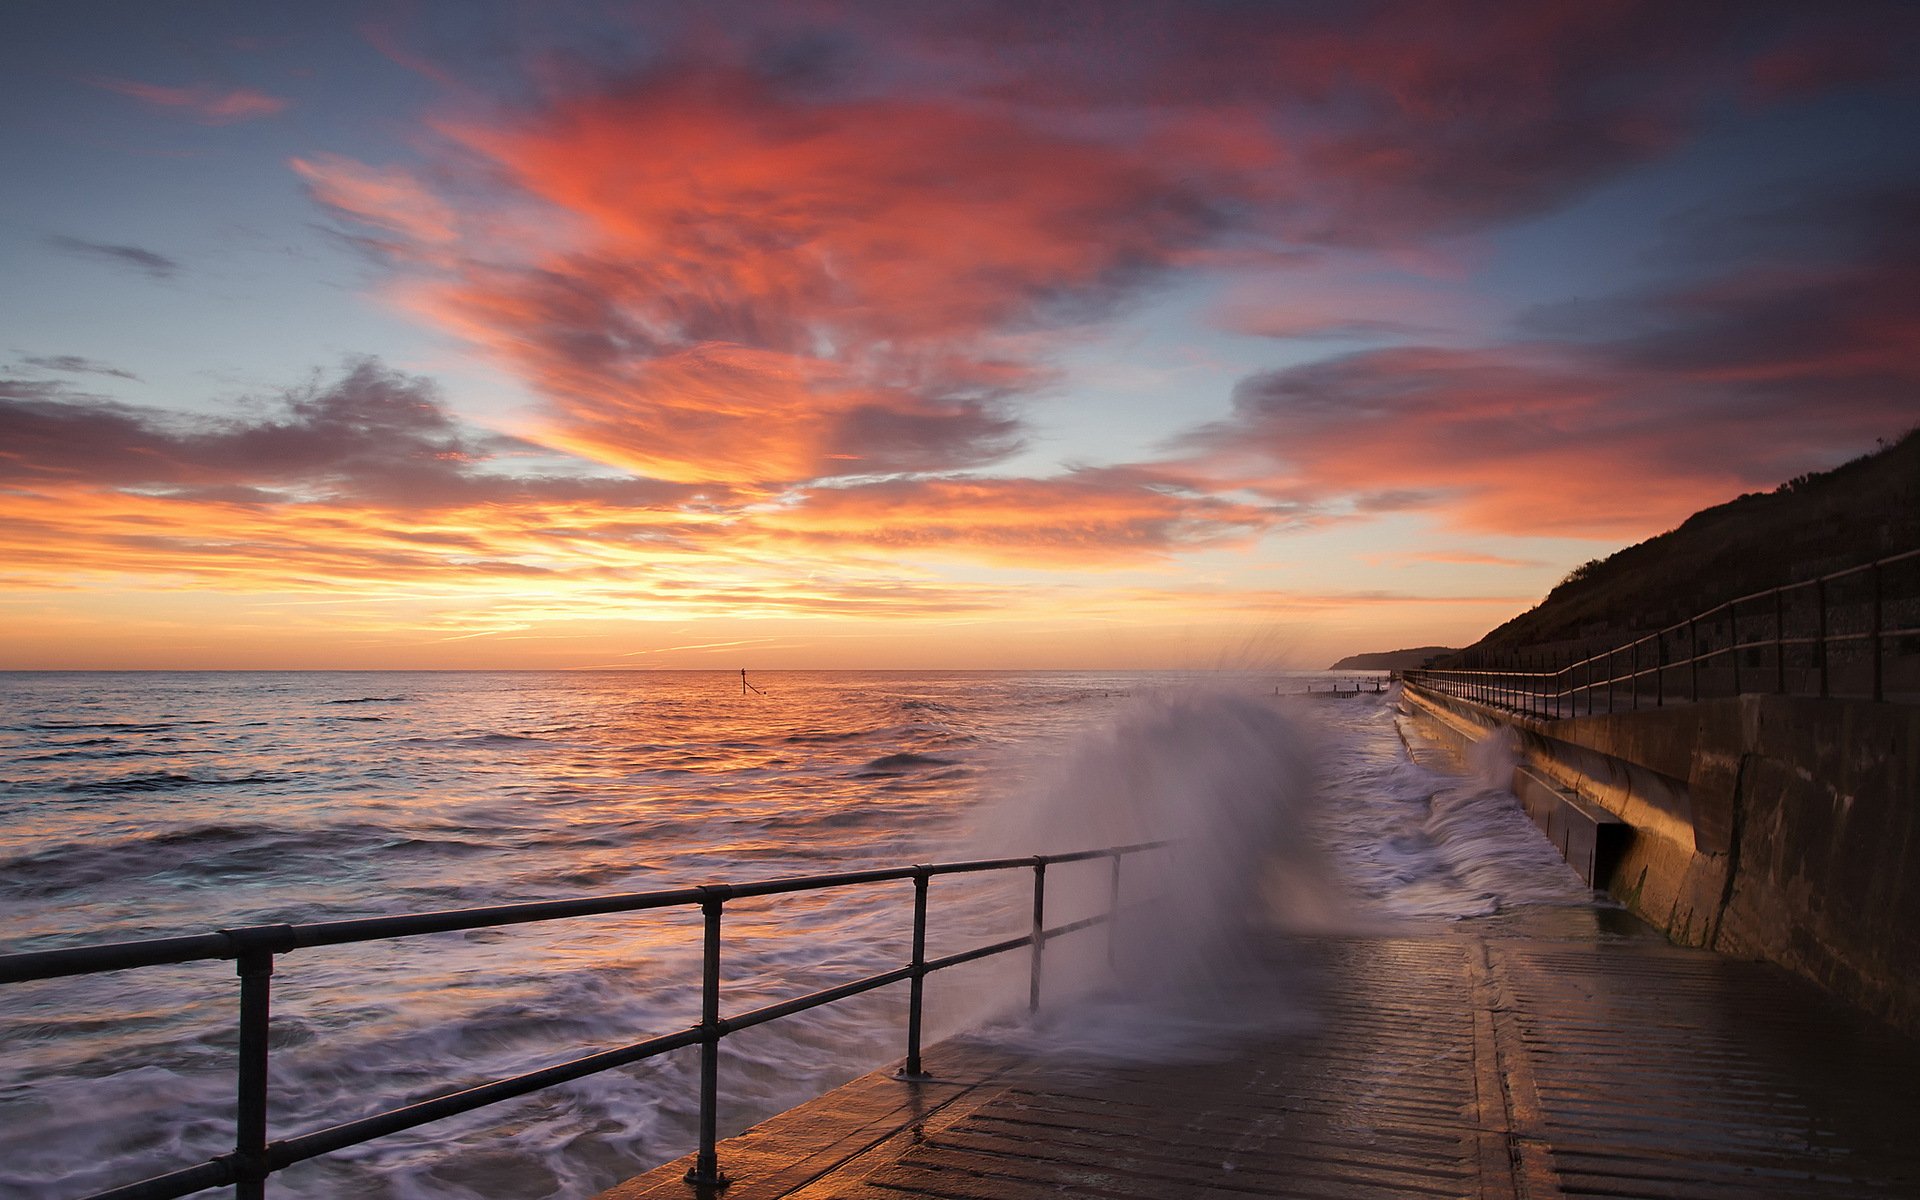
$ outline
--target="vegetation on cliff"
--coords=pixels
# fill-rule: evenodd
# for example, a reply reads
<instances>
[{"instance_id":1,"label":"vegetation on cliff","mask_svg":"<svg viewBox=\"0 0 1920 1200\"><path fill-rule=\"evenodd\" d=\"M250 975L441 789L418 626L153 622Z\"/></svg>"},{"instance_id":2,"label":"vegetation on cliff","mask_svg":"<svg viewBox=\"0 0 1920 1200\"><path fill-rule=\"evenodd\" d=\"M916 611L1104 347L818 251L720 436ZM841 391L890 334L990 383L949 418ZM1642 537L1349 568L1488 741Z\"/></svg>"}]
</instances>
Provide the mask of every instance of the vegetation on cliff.
<instances>
[{"instance_id":1,"label":"vegetation on cliff","mask_svg":"<svg viewBox=\"0 0 1920 1200\"><path fill-rule=\"evenodd\" d=\"M1575 568L1539 605L1492 630L1469 650L1497 650L1573 644L1609 645L1658 629L1737 597L1826 574L1920 546L1920 428L1892 444L1829 471L1798 476L1769 493L1753 493L1695 514L1676 529Z\"/></svg>"}]
</instances>

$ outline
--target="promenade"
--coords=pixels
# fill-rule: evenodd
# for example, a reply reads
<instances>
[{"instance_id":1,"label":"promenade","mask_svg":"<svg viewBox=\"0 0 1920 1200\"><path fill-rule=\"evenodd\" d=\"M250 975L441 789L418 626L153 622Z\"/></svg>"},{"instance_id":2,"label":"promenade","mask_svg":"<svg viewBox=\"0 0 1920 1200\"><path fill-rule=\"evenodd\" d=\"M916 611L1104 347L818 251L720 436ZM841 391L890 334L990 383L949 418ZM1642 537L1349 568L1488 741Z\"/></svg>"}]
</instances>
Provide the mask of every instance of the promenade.
<instances>
[{"instance_id":1,"label":"promenade","mask_svg":"<svg viewBox=\"0 0 1920 1200\"><path fill-rule=\"evenodd\" d=\"M1464 1197L1492 1200L1569 1196L1699 1198L1920 1196L1920 1048L1774 965L1674 946L1622 911L1576 907L1413 927L1385 936L1287 938L1275 933L1264 945L1275 978L1303 991L1310 1017L1239 1036L1203 1061L1146 1064L1003 1052L989 1040L958 1039L929 1052L924 1082L877 1072L720 1144L727 1200L1087 1197ZM683 1179L690 1157L614 1188L599 1200L662 1200L696 1193Z\"/></svg>"}]
</instances>

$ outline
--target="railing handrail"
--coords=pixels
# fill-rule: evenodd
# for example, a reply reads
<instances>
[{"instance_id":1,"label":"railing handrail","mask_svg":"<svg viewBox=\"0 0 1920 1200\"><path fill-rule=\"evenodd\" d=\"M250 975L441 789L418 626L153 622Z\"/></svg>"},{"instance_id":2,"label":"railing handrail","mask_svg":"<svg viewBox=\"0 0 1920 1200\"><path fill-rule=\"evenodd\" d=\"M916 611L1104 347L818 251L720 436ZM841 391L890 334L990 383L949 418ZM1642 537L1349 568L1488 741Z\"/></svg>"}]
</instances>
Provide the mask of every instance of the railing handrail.
<instances>
[{"instance_id":1,"label":"railing handrail","mask_svg":"<svg viewBox=\"0 0 1920 1200\"><path fill-rule=\"evenodd\" d=\"M1626 649L1643 645L1651 641L1671 635L1733 607L1808 587L1812 587L1920 557L1920 548L1811 578L1779 585L1725 601L1665 627L1568 665L1563 670L1589 665Z\"/></svg>"},{"instance_id":2,"label":"railing handrail","mask_svg":"<svg viewBox=\"0 0 1920 1200\"><path fill-rule=\"evenodd\" d=\"M1614 688L1623 682L1633 684L1633 706L1639 706L1641 678L1653 676L1656 706L1667 704L1666 676L1675 669L1687 669L1689 696L1699 699L1699 666L1721 656L1733 655L1735 692L1740 691L1740 651L1767 648L1775 649L1775 691L1786 692L1786 647L1813 646L1821 696L1830 694L1829 646L1867 641L1873 643L1870 695L1876 701L1886 699L1882 661L1888 640L1920 634L1920 627L1886 623L1882 580L1887 568L1920 559L1919 548L1806 579L1787 583L1727 600L1659 629L1556 667L1523 666L1528 656L1536 660L1548 652L1542 647L1525 647L1483 655L1469 666L1407 669L1400 675L1411 682L1453 683L1476 698L1499 706L1560 715L1584 694L1591 714L1594 692L1605 688L1611 712ZM1840 632L1829 627L1829 584L1863 574L1872 574L1871 628ZM1808 588L1817 590L1818 632L1788 637L1781 597ZM1739 608L1774 599L1772 637L1741 639ZM1701 648L1698 627L1724 618L1729 627L1728 644ZM1685 633L1685 655L1668 657L1668 643ZM1641 666L1641 649L1653 645L1652 663ZM1628 656L1626 674L1615 674L1617 658ZM1544 681L1551 681L1551 693L1531 690Z\"/></svg>"},{"instance_id":3,"label":"railing handrail","mask_svg":"<svg viewBox=\"0 0 1920 1200\"><path fill-rule=\"evenodd\" d=\"M203 934L74 947L0 955L0 984L206 960L234 959L255 948L283 954L293 950L553 920L701 904L709 899L740 899L907 879L1035 866L1036 861L1055 864L1129 854L1165 846L1167 842L1148 842L1099 850L975 860L776 878L736 884L715 884L431 912L223 929Z\"/></svg>"},{"instance_id":4,"label":"railing handrail","mask_svg":"<svg viewBox=\"0 0 1920 1200\"><path fill-rule=\"evenodd\" d=\"M1062 853L956 861L420 913L292 924L257 925L200 934L0 955L0 985L207 960L235 959L241 984L235 1151L87 1198L91 1200L168 1200L212 1187L234 1186L239 1200L259 1200L269 1174L341 1148L688 1046L702 1046L699 1149L688 1181L708 1188L725 1185L717 1160L717 1057L720 1040L734 1032L900 982L910 983L907 1048L903 1076L921 1077L921 1014L926 974L1031 946L1029 1007L1039 1006L1043 948L1050 939L1115 920L1119 912L1119 864L1127 856L1170 846L1165 840ZM705 915L701 1022L691 1027L269 1143L266 1129L269 991L275 956L297 950L516 924L697 905ZM911 959L904 965L725 1018L718 1012L721 914L727 901L909 880L915 891ZM1034 871L1032 926L1027 934L929 960L925 954L928 883L934 877L1017 869ZM1045 881L1047 866L1102 859L1112 861L1109 911L1051 927L1045 924Z\"/></svg>"}]
</instances>

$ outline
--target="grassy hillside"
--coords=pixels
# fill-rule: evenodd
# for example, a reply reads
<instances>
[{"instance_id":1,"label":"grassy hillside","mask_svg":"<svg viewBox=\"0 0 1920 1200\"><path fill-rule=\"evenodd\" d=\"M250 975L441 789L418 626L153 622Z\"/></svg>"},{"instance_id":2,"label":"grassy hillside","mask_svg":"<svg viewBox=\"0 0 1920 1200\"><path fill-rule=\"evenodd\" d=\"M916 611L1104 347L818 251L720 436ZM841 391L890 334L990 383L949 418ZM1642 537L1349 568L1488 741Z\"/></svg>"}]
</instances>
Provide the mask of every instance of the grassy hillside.
<instances>
[{"instance_id":1,"label":"grassy hillside","mask_svg":"<svg viewBox=\"0 0 1920 1200\"><path fill-rule=\"evenodd\" d=\"M1892 445L1827 472L1801 476L1768 493L1750 494L1696 514L1678 528L1579 567L1534 608L1497 627L1472 648L1482 650L1573 644L1611 644L1677 622L1732 598L1821 575L1920 546L1920 428Z\"/></svg>"}]
</instances>

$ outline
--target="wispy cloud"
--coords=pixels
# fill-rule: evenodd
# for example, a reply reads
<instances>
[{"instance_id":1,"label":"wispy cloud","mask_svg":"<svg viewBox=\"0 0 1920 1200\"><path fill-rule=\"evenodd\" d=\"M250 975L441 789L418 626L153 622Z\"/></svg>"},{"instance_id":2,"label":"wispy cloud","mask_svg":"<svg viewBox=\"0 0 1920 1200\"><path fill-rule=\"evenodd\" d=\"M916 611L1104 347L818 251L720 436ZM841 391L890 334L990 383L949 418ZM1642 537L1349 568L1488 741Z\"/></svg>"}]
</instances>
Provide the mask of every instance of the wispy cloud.
<instances>
[{"instance_id":1,"label":"wispy cloud","mask_svg":"<svg viewBox=\"0 0 1920 1200\"><path fill-rule=\"evenodd\" d=\"M1439 550L1394 556L1408 561L1431 562L1447 564L1524 568L1538 568L1548 565L1541 561L1466 550Z\"/></svg>"},{"instance_id":2,"label":"wispy cloud","mask_svg":"<svg viewBox=\"0 0 1920 1200\"><path fill-rule=\"evenodd\" d=\"M84 80L87 84L129 96L153 108L182 111L205 125L223 125L277 115L289 106L290 100L247 87L225 88L205 83L182 86L168 86L106 76L92 76Z\"/></svg>"},{"instance_id":3,"label":"wispy cloud","mask_svg":"<svg viewBox=\"0 0 1920 1200\"><path fill-rule=\"evenodd\" d=\"M69 253L135 269L155 279L170 279L183 269L178 261L157 252L133 245L100 243L63 235L53 235L48 238L49 244Z\"/></svg>"},{"instance_id":4,"label":"wispy cloud","mask_svg":"<svg viewBox=\"0 0 1920 1200\"><path fill-rule=\"evenodd\" d=\"M452 241L456 235L453 211L402 169L376 168L339 155L321 154L306 158L292 158L289 165L307 182L314 201L359 222L423 246L435 246Z\"/></svg>"},{"instance_id":5,"label":"wispy cloud","mask_svg":"<svg viewBox=\"0 0 1920 1200\"><path fill-rule=\"evenodd\" d=\"M57 355L53 356L25 356L20 361L25 365L43 370L77 374L88 374L108 376L131 380L139 379L134 373L77 355Z\"/></svg>"}]
</instances>

